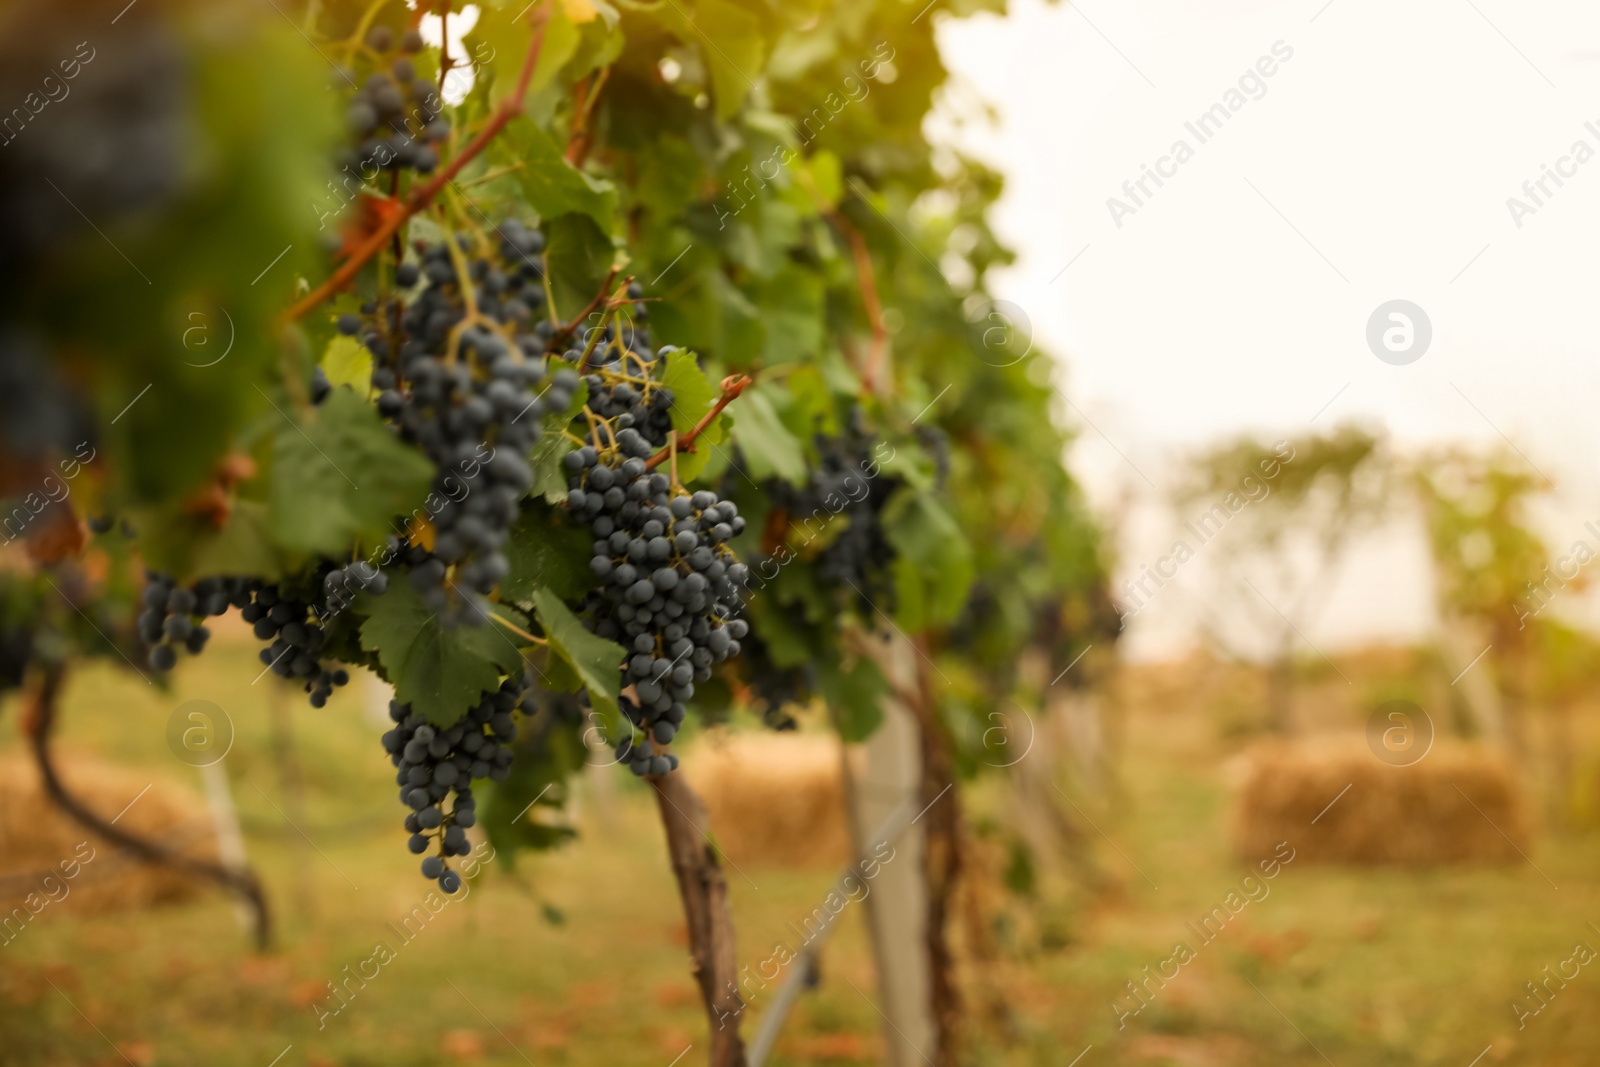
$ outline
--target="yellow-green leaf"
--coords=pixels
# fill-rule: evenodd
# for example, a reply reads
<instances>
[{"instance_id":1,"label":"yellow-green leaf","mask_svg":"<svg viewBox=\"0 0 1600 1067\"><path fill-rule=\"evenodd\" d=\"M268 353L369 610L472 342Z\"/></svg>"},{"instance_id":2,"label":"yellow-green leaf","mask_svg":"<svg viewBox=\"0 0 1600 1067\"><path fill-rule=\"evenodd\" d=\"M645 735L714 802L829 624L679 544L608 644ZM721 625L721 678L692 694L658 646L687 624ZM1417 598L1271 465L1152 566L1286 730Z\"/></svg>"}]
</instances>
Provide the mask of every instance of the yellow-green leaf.
<instances>
[{"instance_id":1,"label":"yellow-green leaf","mask_svg":"<svg viewBox=\"0 0 1600 1067\"><path fill-rule=\"evenodd\" d=\"M369 388L372 368L372 359L370 351L353 337L340 334L331 340L320 363L329 383L334 386L347 386L364 395Z\"/></svg>"}]
</instances>

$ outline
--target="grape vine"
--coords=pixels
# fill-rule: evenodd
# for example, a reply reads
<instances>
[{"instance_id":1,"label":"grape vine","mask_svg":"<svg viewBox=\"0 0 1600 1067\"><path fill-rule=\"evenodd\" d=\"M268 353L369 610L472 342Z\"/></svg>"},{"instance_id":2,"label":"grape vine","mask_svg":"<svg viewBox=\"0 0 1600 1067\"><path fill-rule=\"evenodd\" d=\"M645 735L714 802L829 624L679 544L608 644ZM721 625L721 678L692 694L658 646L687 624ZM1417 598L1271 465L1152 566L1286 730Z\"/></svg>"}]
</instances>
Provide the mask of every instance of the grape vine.
<instances>
[{"instance_id":1,"label":"grape vine","mask_svg":"<svg viewBox=\"0 0 1600 1067\"><path fill-rule=\"evenodd\" d=\"M1093 529L1059 460L1066 437L1035 367L999 368L982 359L966 310L988 298L986 272L1006 257L983 218L1001 183L968 158L936 159L921 126L939 76L928 19L878 0L851 19L778 6L714 32L752 77L736 79L674 4L484 4L463 42L456 14L385 0L268 10L112 3L91 42L39 0L21 0L0 43L18 102L31 92L36 58L69 90L6 129L0 199L14 225L0 241L0 495L0 687L50 710L75 656L129 666L162 686L227 632L217 618L238 612L262 665L335 715L334 691L367 669L395 688L383 750L392 763L411 853L442 892L460 892L469 836L549 847L565 835L525 813L590 757L586 725L619 722L610 748L659 798L707 1006L716 1025L739 1011L725 884L695 828L681 757L687 718L738 725L747 706L778 730L813 726L794 706L818 696L847 741L870 734L888 684L873 660L878 638L898 632L918 643L923 724L981 713L972 691L1015 696L1014 665L1056 618L1059 644L1081 636L1077 614L1058 607L1101 579ZM874 83L820 138L790 146L787 133L850 72ZM867 35L882 30L908 57L897 80ZM716 1062L737 1063L737 1028L713 1025ZM956 827L957 790L923 824ZM428 17L439 18L449 52L422 39Z\"/></svg>"}]
</instances>

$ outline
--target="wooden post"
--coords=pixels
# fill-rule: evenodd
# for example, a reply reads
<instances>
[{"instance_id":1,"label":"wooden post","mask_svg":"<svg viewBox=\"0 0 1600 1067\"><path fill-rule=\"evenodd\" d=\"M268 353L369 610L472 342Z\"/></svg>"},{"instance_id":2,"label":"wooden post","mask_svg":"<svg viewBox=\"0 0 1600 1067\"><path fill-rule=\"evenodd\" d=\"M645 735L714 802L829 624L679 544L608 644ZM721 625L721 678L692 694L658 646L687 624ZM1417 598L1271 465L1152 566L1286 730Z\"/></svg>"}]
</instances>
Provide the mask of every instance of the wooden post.
<instances>
[{"instance_id":1,"label":"wooden post","mask_svg":"<svg viewBox=\"0 0 1600 1067\"><path fill-rule=\"evenodd\" d=\"M221 759L201 765L200 769L217 841L219 858L224 866L238 870L246 869L248 861L236 808L233 801L231 785ZM253 929L254 913L251 907L243 900L235 900L235 912L241 928L248 932Z\"/></svg>"},{"instance_id":2,"label":"wooden post","mask_svg":"<svg viewBox=\"0 0 1600 1067\"><path fill-rule=\"evenodd\" d=\"M940 1041L933 1011L927 932L929 914L925 869L925 830L919 818L896 840L892 860L883 865L864 903L877 966L877 998L874 1006L884 1019L883 1034L889 1067L915 1067L930 1063ZM898 694L916 692L915 649L901 637L884 648L873 648L874 657L892 683L894 693L883 701L884 722L870 738L847 755L845 781L850 827L858 855L875 843L867 837L903 806L918 814L923 810L921 733L915 712Z\"/></svg>"},{"instance_id":3,"label":"wooden post","mask_svg":"<svg viewBox=\"0 0 1600 1067\"><path fill-rule=\"evenodd\" d=\"M1482 631L1473 625L1471 621L1454 613L1442 613L1441 639L1447 670L1464 672L1456 676L1459 685L1452 684L1461 694L1477 734L1490 744L1503 745L1515 740L1508 726L1505 704L1495 681L1491 663L1478 663L1469 670L1464 670L1481 656L1487 642Z\"/></svg>"},{"instance_id":4,"label":"wooden post","mask_svg":"<svg viewBox=\"0 0 1600 1067\"><path fill-rule=\"evenodd\" d=\"M760 1026L749 1052L750 1067L762 1067L774 1047L789 1012L813 974L824 942L833 929L839 914L830 912L810 935L771 1003L762 1014ZM840 898L850 896L852 880L859 886L864 879L863 872L869 862L877 865L880 846L896 846L917 813L907 804L900 808L871 834L869 850L858 852L856 861L844 871L833 889Z\"/></svg>"},{"instance_id":5,"label":"wooden post","mask_svg":"<svg viewBox=\"0 0 1600 1067\"><path fill-rule=\"evenodd\" d=\"M299 827L307 825L304 782L295 747L291 703L296 691L286 682L275 677L267 680L266 695L271 733L271 749L277 772L279 790L287 820L291 826ZM296 905L303 918L311 920L317 915L317 898L308 879L297 878L293 880ZM315 862L314 847L308 838L298 832L290 835L289 839L303 869L310 869ZM387 709L388 699L384 698L384 723L392 725ZM224 853L225 863L233 859Z\"/></svg>"}]
</instances>

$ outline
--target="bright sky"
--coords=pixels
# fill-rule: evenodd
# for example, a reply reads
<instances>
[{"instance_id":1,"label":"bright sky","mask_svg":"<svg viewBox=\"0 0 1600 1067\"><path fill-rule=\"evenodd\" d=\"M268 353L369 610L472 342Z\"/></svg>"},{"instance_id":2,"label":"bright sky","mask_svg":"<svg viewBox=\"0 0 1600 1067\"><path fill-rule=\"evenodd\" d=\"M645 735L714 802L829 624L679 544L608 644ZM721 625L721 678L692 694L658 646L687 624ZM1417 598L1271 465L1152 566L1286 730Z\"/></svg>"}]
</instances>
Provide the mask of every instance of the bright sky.
<instances>
[{"instance_id":1,"label":"bright sky","mask_svg":"<svg viewBox=\"0 0 1600 1067\"><path fill-rule=\"evenodd\" d=\"M1072 5L1013 0L1010 18L945 19L933 8L941 46L961 85L945 102L945 114L973 113L977 98L996 105L1001 122L935 130L1001 167L1009 184L995 221L1022 258L997 287L1029 315L1039 343L1063 357L1062 383L1084 435L1071 460L1099 506L1150 496L1186 448L1247 429L1275 436L1362 418L1406 446L1446 440L1509 441L1563 490L1549 517L1549 540L1565 547L1600 510L1595 397L1600 394L1593 311L1600 275L1592 240L1600 227L1600 6L1564 0L1525 6L1502 0L1428 0L1400 5L1369 0L1096 0ZM1318 637L1337 643L1425 629L1430 619L1423 561L1400 529L1359 555ZM1367 346L1367 321L1379 305L1399 298L1419 305L1432 323L1432 343L1419 360L1400 367L1379 360ZM1181 138L1193 149L1131 213L1113 221L1108 197L1135 204L1121 187L1166 157ZM1247 78L1241 106L1204 143L1188 128L1277 48L1271 76ZM1135 566L1170 540L1138 502L1122 552ZM1566 171L1560 186L1546 177L1541 207L1521 189L1548 168ZM1536 209L1516 222L1506 203L1514 195Z\"/></svg>"}]
</instances>

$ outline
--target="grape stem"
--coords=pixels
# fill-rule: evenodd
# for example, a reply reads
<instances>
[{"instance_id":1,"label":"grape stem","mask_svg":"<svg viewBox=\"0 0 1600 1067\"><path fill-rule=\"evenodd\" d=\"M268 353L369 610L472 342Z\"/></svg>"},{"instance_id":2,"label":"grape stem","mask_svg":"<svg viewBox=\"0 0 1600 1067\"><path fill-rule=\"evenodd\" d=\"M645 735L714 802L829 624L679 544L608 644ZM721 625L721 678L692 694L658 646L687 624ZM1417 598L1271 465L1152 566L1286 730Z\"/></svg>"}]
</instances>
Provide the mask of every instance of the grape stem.
<instances>
[{"instance_id":1,"label":"grape stem","mask_svg":"<svg viewBox=\"0 0 1600 1067\"><path fill-rule=\"evenodd\" d=\"M559 336L569 335L575 331L589 315L607 301L607 294L610 290L611 284L619 272L619 268L613 266L593 299L579 312L577 316L565 325L559 326L555 333Z\"/></svg>"},{"instance_id":2,"label":"grape stem","mask_svg":"<svg viewBox=\"0 0 1600 1067\"><path fill-rule=\"evenodd\" d=\"M364 47L365 39L375 17L386 0L374 0L366 10L357 26L345 43L344 57L347 64L356 52Z\"/></svg>"},{"instance_id":3,"label":"grape stem","mask_svg":"<svg viewBox=\"0 0 1600 1067\"><path fill-rule=\"evenodd\" d=\"M883 321L881 304L877 290L872 260L864 238L858 230L835 211L831 213L831 220L843 230L851 246L864 307L868 318L872 334L863 379L863 390L869 394L873 393L882 371L882 366L887 347L888 332Z\"/></svg>"},{"instance_id":4,"label":"grape stem","mask_svg":"<svg viewBox=\"0 0 1600 1067\"><path fill-rule=\"evenodd\" d=\"M583 409L583 413L589 424L591 434L594 439L591 445L599 451L605 451L608 447L600 445L600 435L597 431L602 428L610 442L609 451L615 452L617 446L616 439L612 431L609 420L601 419L586 403ZM591 443L585 441L586 445Z\"/></svg>"},{"instance_id":5,"label":"grape stem","mask_svg":"<svg viewBox=\"0 0 1600 1067\"><path fill-rule=\"evenodd\" d=\"M450 0L442 0L439 6L440 28L440 51L441 55L440 70L440 87L442 91L452 66L452 62L448 49L448 18L451 6Z\"/></svg>"},{"instance_id":6,"label":"grape stem","mask_svg":"<svg viewBox=\"0 0 1600 1067\"><path fill-rule=\"evenodd\" d=\"M577 365L577 372L581 375L586 373L588 363L596 348L602 340L605 330L609 324L612 312L608 311L602 317L601 323L590 331Z\"/></svg>"},{"instance_id":7,"label":"grape stem","mask_svg":"<svg viewBox=\"0 0 1600 1067\"><path fill-rule=\"evenodd\" d=\"M456 188L464 190L481 185L522 169L525 165L522 161L514 164L488 171L476 178L459 183Z\"/></svg>"},{"instance_id":8,"label":"grape stem","mask_svg":"<svg viewBox=\"0 0 1600 1067\"><path fill-rule=\"evenodd\" d=\"M401 208L387 217L323 283L289 308L284 315L285 322L296 322L347 285L367 262L385 246L391 237L412 217L425 209L470 161L482 153L492 139L514 118L523 113L523 103L544 42L547 14L544 5L537 5L532 16L533 32L529 50L515 88L495 109L477 135L445 166L423 186L412 191Z\"/></svg>"},{"instance_id":9,"label":"grape stem","mask_svg":"<svg viewBox=\"0 0 1600 1067\"><path fill-rule=\"evenodd\" d=\"M646 462L647 469L654 469L670 457L675 458L675 451L693 451L692 443L725 408L747 388L753 384L753 379L746 375L732 375L722 381L722 392L717 401L690 431L675 440L676 448L662 448Z\"/></svg>"},{"instance_id":10,"label":"grape stem","mask_svg":"<svg viewBox=\"0 0 1600 1067\"><path fill-rule=\"evenodd\" d=\"M499 614L490 611L491 619L514 634L536 645L544 646L548 645L548 639L535 636L529 632L517 626Z\"/></svg>"},{"instance_id":11,"label":"grape stem","mask_svg":"<svg viewBox=\"0 0 1600 1067\"><path fill-rule=\"evenodd\" d=\"M581 167L591 147L590 122L594 106L608 78L611 67L607 65L600 70L591 81L580 83L575 101L572 127L565 153L565 161L575 167Z\"/></svg>"}]
</instances>

